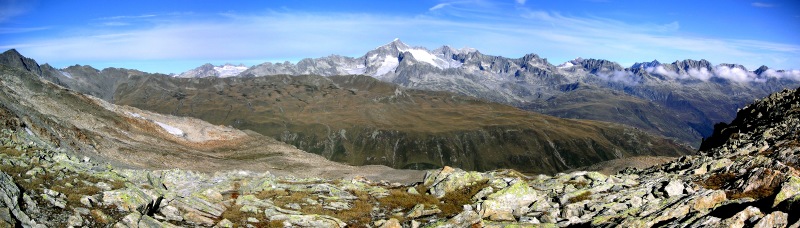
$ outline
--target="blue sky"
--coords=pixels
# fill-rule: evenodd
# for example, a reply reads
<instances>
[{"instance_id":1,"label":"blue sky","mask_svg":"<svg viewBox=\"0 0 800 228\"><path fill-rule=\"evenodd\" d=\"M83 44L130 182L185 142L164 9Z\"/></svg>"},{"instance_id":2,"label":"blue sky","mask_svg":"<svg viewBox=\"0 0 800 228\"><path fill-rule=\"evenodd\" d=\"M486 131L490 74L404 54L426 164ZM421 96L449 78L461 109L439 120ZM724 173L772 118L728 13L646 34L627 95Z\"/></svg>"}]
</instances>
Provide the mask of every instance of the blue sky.
<instances>
[{"instance_id":1,"label":"blue sky","mask_svg":"<svg viewBox=\"0 0 800 228\"><path fill-rule=\"evenodd\" d=\"M478 48L482 53L516 58L534 52L556 64L578 57L609 59L628 67L635 62L657 60L664 62L687 59L706 59L714 63L739 63L751 69L763 65L779 69L800 69L800 1L742 1L738 0L668 1L571 0L559 1L512 0L500 1L464 0L442 1L205 1L197 0L73 1L0 0L0 50L15 48L24 55L60 68L76 64L91 65L97 68L116 67L139 69L147 72L180 73L208 62L217 65L227 62L253 65L268 61L272 62L295 61L307 57L321 57L333 54L357 57L376 47L398 38L410 45L434 49L443 45Z\"/></svg>"}]
</instances>

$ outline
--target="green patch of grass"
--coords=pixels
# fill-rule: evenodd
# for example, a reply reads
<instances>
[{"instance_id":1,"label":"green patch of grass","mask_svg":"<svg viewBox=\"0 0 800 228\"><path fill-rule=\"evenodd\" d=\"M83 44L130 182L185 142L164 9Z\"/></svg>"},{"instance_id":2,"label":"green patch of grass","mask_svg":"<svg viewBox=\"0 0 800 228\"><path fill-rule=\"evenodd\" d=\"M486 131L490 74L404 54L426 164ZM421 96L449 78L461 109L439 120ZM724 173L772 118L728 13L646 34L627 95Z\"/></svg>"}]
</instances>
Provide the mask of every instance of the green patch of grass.
<instances>
[{"instance_id":1,"label":"green patch of grass","mask_svg":"<svg viewBox=\"0 0 800 228\"><path fill-rule=\"evenodd\" d=\"M575 203L590 199L591 193L590 191L586 191L569 199L568 200L569 203Z\"/></svg>"},{"instance_id":2,"label":"green patch of grass","mask_svg":"<svg viewBox=\"0 0 800 228\"><path fill-rule=\"evenodd\" d=\"M757 200L769 197L775 193L775 186L767 185L764 185L752 190L744 192L738 192L726 191L726 196L730 199L751 198Z\"/></svg>"},{"instance_id":3,"label":"green patch of grass","mask_svg":"<svg viewBox=\"0 0 800 228\"><path fill-rule=\"evenodd\" d=\"M473 185L466 186L457 190L452 192L448 192L441 200L438 206L442 210L442 214L447 217L453 216L459 213L463 210L463 205L470 204L472 203L472 197L480 191L485 188L489 186L488 181L484 181Z\"/></svg>"},{"instance_id":4,"label":"green patch of grass","mask_svg":"<svg viewBox=\"0 0 800 228\"><path fill-rule=\"evenodd\" d=\"M391 189L388 196L378 199L380 205L390 210L396 208L409 209L413 207L418 204L434 205L440 203L434 196L423 193L426 191L420 191L421 194L411 194L401 189Z\"/></svg>"},{"instance_id":5,"label":"green patch of grass","mask_svg":"<svg viewBox=\"0 0 800 228\"><path fill-rule=\"evenodd\" d=\"M25 173L29 170L25 167L24 167L17 165L7 165L3 163L0 163L0 169L4 172L13 177L19 177L25 175Z\"/></svg>"},{"instance_id":6,"label":"green patch of grass","mask_svg":"<svg viewBox=\"0 0 800 228\"><path fill-rule=\"evenodd\" d=\"M574 186L575 188L580 189L587 187L589 184L589 182L587 181L581 181L569 180L571 181L567 181L566 184L570 184Z\"/></svg>"},{"instance_id":7,"label":"green patch of grass","mask_svg":"<svg viewBox=\"0 0 800 228\"><path fill-rule=\"evenodd\" d=\"M19 156L23 154L22 152L13 148L6 147L2 146L0 146L0 153L1 153L16 157L17 156Z\"/></svg>"},{"instance_id":8,"label":"green patch of grass","mask_svg":"<svg viewBox=\"0 0 800 228\"><path fill-rule=\"evenodd\" d=\"M719 174L715 174L704 180L702 180L695 182L695 183L708 189L713 189L715 190L720 189L726 184L731 182L735 180L736 176L734 173L721 173Z\"/></svg>"}]
</instances>

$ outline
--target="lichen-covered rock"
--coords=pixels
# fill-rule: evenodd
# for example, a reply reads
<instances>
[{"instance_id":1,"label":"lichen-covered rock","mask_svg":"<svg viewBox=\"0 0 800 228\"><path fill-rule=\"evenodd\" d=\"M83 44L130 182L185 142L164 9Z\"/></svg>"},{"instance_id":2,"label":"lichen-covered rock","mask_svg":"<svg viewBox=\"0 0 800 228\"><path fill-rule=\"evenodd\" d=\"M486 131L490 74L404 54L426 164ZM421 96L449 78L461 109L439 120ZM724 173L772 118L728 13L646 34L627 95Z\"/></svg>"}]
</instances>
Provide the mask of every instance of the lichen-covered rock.
<instances>
[{"instance_id":1,"label":"lichen-covered rock","mask_svg":"<svg viewBox=\"0 0 800 228\"><path fill-rule=\"evenodd\" d=\"M287 215L283 214L281 215L274 215L269 217L270 220L277 220L282 221L290 226L299 227L345 227L347 224L338 219L330 216L320 215Z\"/></svg>"},{"instance_id":2,"label":"lichen-covered rock","mask_svg":"<svg viewBox=\"0 0 800 228\"><path fill-rule=\"evenodd\" d=\"M44 193L40 194L40 197L52 205L52 206L57 207L63 209L66 207L66 203L65 196L62 194L58 192L48 189L44 189Z\"/></svg>"},{"instance_id":3,"label":"lichen-covered rock","mask_svg":"<svg viewBox=\"0 0 800 228\"><path fill-rule=\"evenodd\" d=\"M785 227L790 224L788 224L788 214L780 211L775 211L760 219L753 227L756 228L762 228L781 227Z\"/></svg>"},{"instance_id":4,"label":"lichen-covered rock","mask_svg":"<svg viewBox=\"0 0 800 228\"><path fill-rule=\"evenodd\" d=\"M477 212L473 211L463 211L457 215L452 218L448 219L445 223L440 224L436 224L436 228L449 228L470 227L481 227L483 226L482 222L481 217Z\"/></svg>"},{"instance_id":5,"label":"lichen-covered rock","mask_svg":"<svg viewBox=\"0 0 800 228\"><path fill-rule=\"evenodd\" d=\"M208 224L213 225L213 218L216 218L222 215L225 210L225 207L219 204L212 203L197 197L188 197L184 198L180 198L173 201L169 203L182 211L186 212L183 216L184 220L185 220L199 224Z\"/></svg>"},{"instance_id":6,"label":"lichen-covered rock","mask_svg":"<svg viewBox=\"0 0 800 228\"><path fill-rule=\"evenodd\" d=\"M507 221L516 221L515 216L517 217L528 212L528 205L529 205L538 199L537 192L523 181L520 181L504 189L498 191L488 196L488 199L481 204L481 214L482 218L488 218L492 220Z\"/></svg>"},{"instance_id":7,"label":"lichen-covered rock","mask_svg":"<svg viewBox=\"0 0 800 228\"><path fill-rule=\"evenodd\" d=\"M800 177L794 176L790 176L782 185L774 200L773 207L777 206L784 201L793 197L796 195L800 194Z\"/></svg>"},{"instance_id":8,"label":"lichen-covered rock","mask_svg":"<svg viewBox=\"0 0 800 228\"><path fill-rule=\"evenodd\" d=\"M201 214L200 212L194 211L190 211L183 214L183 220L189 223L199 225L210 226L214 225L214 220Z\"/></svg>"},{"instance_id":9,"label":"lichen-covered rock","mask_svg":"<svg viewBox=\"0 0 800 228\"><path fill-rule=\"evenodd\" d=\"M114 224L114 228L134 228L139 227L139 221L142 215L137 212L134 212L129 214L122 218L122 220Z\"/></svg>"},{"instance_id":10,"label":"lichen-covered rock","mask_svg":"<svg viewBox=\"0 0 800 228\"><path fill-rule=\"evenodd\" d=\"M707 211L707 210L715 207L726 200L727 200L725 192L721 190L710 190L703 193L695 199L692 209L698 211Z\"/></svg>"},{"instance_id":11,"label":"lichen-covered rock","mask_svg":"<svg viewBox=\"0 0 800 228\"><path fill-rule=\"evenodd\" d=\"M668 195L666 196L672 197L677 196L683 194L684 188L683 183L680 182L682 181L676 180L671 180L664 186L663 191Z\"/></svg>"},{"instance_id":12,"label":"lichen-covered rock","mask_svg":"<svg viewBox=\"0 0 800 228\"><path fill-rule=\"evenodd\" d=\"M175 207L171 205L167 205L159 208L159 213L164 216L166 220L177 221L182 221L183 219L178 209Z\"/></svg>"},{"instance_id":13,"label":"lichen-covered rock","mask_svg":"<svg viewBox=\"0 0 800 228\"><path fill-rule=\"evenodd\" d=\"M442 198L448 193L467 186L476 184L479 182L489 180L489 175L487 174L473 171L467 172L459 169L446 166L440 170L430 171L426 174L423 184L429 187L429 192L437 198Z\"/></svg>"},{"instance_id":14,"label":"lichen-covered rock","mask_svg":"<svg viewBox=\"0 0 800 228\"><path fill-rule=\"evenodd\" d=\"M400 224L399 220L398 220L394 218L390 218L390 219L383 221L380 222L380 224L375 224L380 228L402 228L401 224Z\"/></svg>"},{"instance_id":15,"label":"lichen-covered rock","mask_svg":"<svg viewBox=\"0 0 800 228\"><path fill-rule=\"evenodd\" d=\"M82 226L84 221L83 220L79 214L76 214L69 217L68 216L67 222L67 226L70 227L78 227Z\"/></svg>"},{"instance_id":16,"label":"lichen-covered rock","mask_svg":"<svg viewBox=\"0 0 800 228\"><path fill-rule=\"evenodd\" d=\"M27 214L22 211L19 204L20 191L10 176L4 172L0 171L0 204L1 208L6 208L6 210L0 211L1 216L4 221L9 224L16 224L18 220L22 225L29 226L35 226L36 222L32 220Z\"/></svg>"},{"instance_id":17,"label":"lichen-covered rock","mask_svg":"<svg viewBox=\"0 0 800 228\"><path fill-rule=\"evenodd\" d=\"M147 215L142 215L139 220L137 226L141 228L158 228L167 227L169 226Z\"/></svg>"},{"instance_id":18,"label":"lichen-covered rock","mask_svg":"<svg viewBox=\"0 0 800 228\"><path fill-rule=\"evenodd\" d=\"M719 224L720 226L727 227L740 228L745 226L745 224L748 220L755 221L763 216L763 213L757 208L752 206L748 206L748 207L729 218L722 220Z\"/></svg>"},{"instance_id":19,"label":"lichen-covered rock","mask_svg":"<svg viewBox=\"0 0 800 228\"><path fill-rule=\"evenodd\" d=\"M234 227L234 223L227 219L222 219L216 226L216 227L225 228L232 228Z\"/></svg>"},{"instance_id":20,"label":"lichen-covered rock","mask_svg":"<svg viewBox=\"0 0 800 228\"><path fill-rule=\"evenodd\" d=\"M138 208L142 207L153 200L149 195L144 192L140 189L136 188L125 188L121 189L108 191L103 192L103 196L102 200L104 205L113 205L122 210L128 212L136 211Z\"/></svg>"},{"instance_id":21,"label":"lichen-covered rock","mask_svg":"<svg viewBox=\"0 0 800 228\"><path fill-rule=\"evenodd\" d=\"M433 208L426 209L426 206L422 204L416 204L406 215L406 217L409 218L413 219L417 218L436 214L441 213L441 210L437 208L433 207Z\"/></svg>"}]
</instances>

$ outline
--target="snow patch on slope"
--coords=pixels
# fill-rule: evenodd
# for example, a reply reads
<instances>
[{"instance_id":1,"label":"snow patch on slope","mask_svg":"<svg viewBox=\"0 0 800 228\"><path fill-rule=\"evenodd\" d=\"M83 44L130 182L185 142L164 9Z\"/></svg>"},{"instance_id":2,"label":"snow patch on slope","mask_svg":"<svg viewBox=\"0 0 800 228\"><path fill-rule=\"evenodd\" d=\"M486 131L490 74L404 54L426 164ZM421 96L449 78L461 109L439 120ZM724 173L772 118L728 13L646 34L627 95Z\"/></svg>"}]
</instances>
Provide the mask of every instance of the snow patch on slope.
<instances>
[{"instance_id":1,"label":"snow patch on slope","mask_svg":"<svg viewBox=\"0 0 800 228\"><path fill-rule=\"evenodd\" d=\"M248 69L249 68L243 65L239 65L237 66L229 64L226 64L222 66L215 66L213 70L217 71L220 78L229 77L235 76Z\"/></svg>"},{"instance_id":2,"label":"snow patch on slope","mask_svg":"<svg viewBox=\"0 0 800 228\"><path fill-rule=\"evenodd\" d=\"M137 113L127 112L125 113L134 117L135 118L137 118L146 119L143 117L139 114Z\"/></svg>"},{"instance_id":3,"label":"snow patch on slope","mask_svg":"<svg viewBox=\"0 0 800 228\"><path fill-rule=\"evenodd\" d=\"M382 62L374 75L376 77L384 75L390 72L395 70L399 64L399 62L397 58L393 56L389 55L386 55L383 62Z\"/></svg>"},{"instance_id":4,"label":"snow patch on slope","mask_svg":"<svg viewBox=\"0 0 800 228\"><path fill-rule=\"evenodd\" d=\"M407 51L411 53L414 57L415 59L419 61L428 63L434 66L441 68L442 67L433 60L435 59L439 59L425 50L415 49L409 49L407 50L400 50L403 51Z\"/></svg>"},{"instance_id":5,"label":"snow patch on slope","mask_svg":"<svg viewBox=\"0 0 800 228\"><path fill-rule=\"evenodd\" d=\"M366 66L362 65L360 65L355 68L349 69L345 69L345 71L349 74L365 74L367 69Z\"/></svg>"},{"instance_id":6,"label":"snow patch on slope","mask_svg":"<svg viewBox=\"0 0 800 228\"><path fill-rule=\"evenodd\" d=\"M427 63L440 69L444 69L458 67L462 65L460 62L450 59L444 58L444 55L435 55L426 49L414 48L408 49L402 48L398 50L401 52L408 52L418 61Z\"/></svg>"},{"instance_id":7,"label":"snow patch on slope","mask_svg":"<svg viewBox=\"0 0 800 228\"><path fill-rule=\"evenodd\" d=\"M184 136L184 132L180 129L163 123L157 121L153 121L165 130L171 134L178 136Z\"/></svg>"},{"instance_id":8,"label":"snow patch on slope","mask_svg":"<svg viewBox=\"0 0 800 228\"><path fill-rule=\"evenodd\" d=\"M68 78L73 78L71 74L68 72L59 70L58 72L60 73L64 76Z\"/></svg>"}]
</instances>

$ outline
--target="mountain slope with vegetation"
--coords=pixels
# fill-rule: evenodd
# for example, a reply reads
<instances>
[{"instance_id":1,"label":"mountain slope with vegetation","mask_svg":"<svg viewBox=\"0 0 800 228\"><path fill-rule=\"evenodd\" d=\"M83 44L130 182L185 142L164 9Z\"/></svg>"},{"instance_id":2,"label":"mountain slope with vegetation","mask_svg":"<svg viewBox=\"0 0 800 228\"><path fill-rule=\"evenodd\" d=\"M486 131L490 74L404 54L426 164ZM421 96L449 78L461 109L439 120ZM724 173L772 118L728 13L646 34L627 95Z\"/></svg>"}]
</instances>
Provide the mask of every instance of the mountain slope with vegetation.
<instances>
[{"instance_id":1,"label":"mountain slope with vegetation","mask_svg":"<svg viewBox=\"0 0 800 228\"><path fill-rule=\"evenodd\" d=\"M641 131L614 124L591 121L562 119L524 111L512 107L446 93L408 90L364 76L277 76L230 79L199 79L183 80L154 76L133 77L118 86L114 102L172 115L196 117L214 123L252 130L296 146L301 149L322 155L331 160L356 165L380 164L398 168L428 169L449 165L471 170L490 170L498 168L514 168L525 172L550 173L616 158L645 155L664 155L675 156L687 153L686 149L670 141L651 136Z\"/></svg>"},{"instance_id":2,"label":"mountain slope with vegetation","mask_svg":"<svg viewBox=\"0 0 800 228\"><path fill-rule=\"evenodd\" d=\"M618 158L637 156L677 156L689 153L689 149L672 141L651 135L640 130L616 124L594 121L562 119L525 111L512 107L445 92L409 90L366 76L289 76L285 75L247 78L176 78L158 74L149 74L134 70L110 68L99 71L87 66L73 66L54 72L58 75L41 76L46 79L58 78L57 82L73 90L103 98L112 103L131 106L164 114L197 118L216 124L254 131L332 160L353 165L386 165L394 168L415 169L427 169L452 166L470 170L491 170L499 168L512 168L531 173L552 173ZM8 51L5 58L25 58L17 53Z\"/></svg>"}]
</instances>

